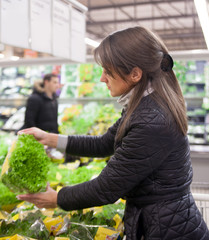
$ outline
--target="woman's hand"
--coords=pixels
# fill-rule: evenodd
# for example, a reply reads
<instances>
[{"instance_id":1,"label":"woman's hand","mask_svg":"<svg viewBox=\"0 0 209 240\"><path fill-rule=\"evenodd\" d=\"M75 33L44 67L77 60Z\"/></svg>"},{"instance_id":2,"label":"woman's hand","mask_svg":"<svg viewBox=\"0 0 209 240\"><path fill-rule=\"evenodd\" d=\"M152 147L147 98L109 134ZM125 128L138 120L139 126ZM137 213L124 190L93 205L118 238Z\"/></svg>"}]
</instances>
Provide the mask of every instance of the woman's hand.
<instances>
[{"instance_id":1,"label":"woman's hand","mask_svg":"<svg viewBox=\"0 0 209 240\"><path fill-rule=\"evenodd\" d=\"M57 192L50 187L49 182L47 185L46 192L42 192L33 194L29 194L19 195L18 194L17 199L22 200L24 200L28 202L32 203L38 207L39 208L56 208L57 206Z\"/></svg>"},{"instance_id":2,"label":"woman's hand","mask_svg":"<svg viewBox=\"0 0 209 240\"><path fill-rule=\"evenodd\" d=\"M18 136L20 134L29 134L34 136L36 140L43 144L44 145L46 145L50 147L56 148L57 144L58 136L58 134L48 133L38 128L34 127L30 128L24 129L18 132Z\"/></svg>"}]
</instances>

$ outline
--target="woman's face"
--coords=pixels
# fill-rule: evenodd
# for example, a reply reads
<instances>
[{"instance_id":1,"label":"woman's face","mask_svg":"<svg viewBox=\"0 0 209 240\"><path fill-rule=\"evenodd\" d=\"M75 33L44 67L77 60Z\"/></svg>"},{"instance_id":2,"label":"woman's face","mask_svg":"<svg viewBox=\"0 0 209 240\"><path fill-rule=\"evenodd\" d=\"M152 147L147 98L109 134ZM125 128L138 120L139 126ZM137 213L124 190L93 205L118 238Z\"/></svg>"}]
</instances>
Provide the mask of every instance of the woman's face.
<instances>
[{"instance_id":1,"label":"woman's face","mask_svg":"<svg viewBox=\"0 0 209 240\"><path fill-rule=\"evenodd\" d=\"M110 72L113 74L107 73L109 72L105 69L104 68L101 76L100 81L106 83L107 87L110 91L111 96L114 97L121 96L121 95L126 93L130 91L130 90L134 85L135 84L131 81L129 81L129 74L127 77L127 81L125 81L114 71Z\"/></svg>"}]
</instances>

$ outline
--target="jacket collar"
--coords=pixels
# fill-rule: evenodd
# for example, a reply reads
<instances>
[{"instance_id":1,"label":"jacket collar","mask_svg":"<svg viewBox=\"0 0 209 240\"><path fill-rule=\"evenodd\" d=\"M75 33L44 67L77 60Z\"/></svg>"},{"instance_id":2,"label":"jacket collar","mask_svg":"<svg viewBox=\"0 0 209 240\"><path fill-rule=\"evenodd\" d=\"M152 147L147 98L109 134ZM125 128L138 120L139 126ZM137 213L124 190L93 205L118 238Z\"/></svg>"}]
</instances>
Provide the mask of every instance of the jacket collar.
<instances>
[{"instance_id":1,"label":"jacket collar","mask_svg":"<svg viewBox=\"0 0 209 240\"><path fill-rule=\"evenodd\" d=\"M33 94L34 93L36 93L47 99L52 100L56 99L57 97L56 93L53 94L52 98L48 97L45 92L44 89L43 85L43 81L41 80L37 80L34 84Z\"/></svg>"},{"instance_id":2,"label":"jacket collar","mask_svg":"<svg viewBox=\"0 0 209 240\"><path fill-rule=\"evenodd\" d=\"M126 109L128 105L131 95L133 94L134 88L133 88L127 93L122 95L118 98L117 102L122 105L124 109ZM151 83L149 83L148 86L148 88L144 91L143 96L144 97L150 94L154 91L152 87L151 88Z\"/></svg>"}]
</instances>

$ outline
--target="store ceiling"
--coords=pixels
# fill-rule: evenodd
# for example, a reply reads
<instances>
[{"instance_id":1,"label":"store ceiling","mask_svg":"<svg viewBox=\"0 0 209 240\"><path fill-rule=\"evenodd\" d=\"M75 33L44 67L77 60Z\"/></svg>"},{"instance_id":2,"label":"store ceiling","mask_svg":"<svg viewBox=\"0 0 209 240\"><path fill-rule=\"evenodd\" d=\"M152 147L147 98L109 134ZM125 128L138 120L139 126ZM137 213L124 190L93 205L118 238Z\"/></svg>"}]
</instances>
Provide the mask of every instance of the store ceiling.
<instances>
[{"instance_id":1,"label":"store ceiling","mask_svg":"<svg viewBox=\"0 0 209 240\"><path fill-rule=\"evenodd\" d=\"M194 0L76 0L87 7L89 9L86 13L86 36L94 40L99 42L109 34L115 31L129 27L139 25L149 28L156 32L164 41L170 51L178 51L200 49L207 49L207 48L196 10ZM6 57L2 60L7 60L12 55L24 58L24 49L5 45L2 51L0 43L0 52L4 53ZM49 54L38 52L38 58L47 58ZM87 55L92 55L92 47L87 46Z\"/></svg>"},{"instance_id":2,"label":"store ceiling","mask_svg":"<svg viewBox=\"0 0 209 240\"><path fill-rule=\"evenodd\" d=\"M77 1L88 7L86 28L88 37L99 42L110 33L128 27L139 25L146 27L155 31L164 41L170 51L200 49L207 49L203 34L193 0L79 0Z\"/></svg>"}]
</instances>

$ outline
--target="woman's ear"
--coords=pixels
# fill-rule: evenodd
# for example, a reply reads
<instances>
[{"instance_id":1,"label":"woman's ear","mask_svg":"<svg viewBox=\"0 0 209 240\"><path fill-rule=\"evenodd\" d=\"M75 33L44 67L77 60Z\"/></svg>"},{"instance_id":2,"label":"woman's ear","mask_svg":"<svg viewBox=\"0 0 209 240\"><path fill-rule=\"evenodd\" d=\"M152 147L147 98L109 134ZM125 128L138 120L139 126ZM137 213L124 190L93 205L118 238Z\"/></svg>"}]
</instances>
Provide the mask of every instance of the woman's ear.
<instances>
[{"instance_id":1,"label":"woman's ear","mask_svg":"<svg viewBox=\"0 0 209 240\"><path fill-rule=\"evenodd\" d=\"M130 75L130 80L134 83L135 83L139 82L142 76L142 72L143 73L141 69L138 67L134 67L131 72Z\"/></svg>"}]
</instances>

